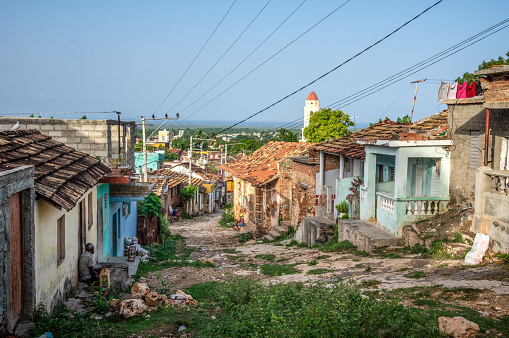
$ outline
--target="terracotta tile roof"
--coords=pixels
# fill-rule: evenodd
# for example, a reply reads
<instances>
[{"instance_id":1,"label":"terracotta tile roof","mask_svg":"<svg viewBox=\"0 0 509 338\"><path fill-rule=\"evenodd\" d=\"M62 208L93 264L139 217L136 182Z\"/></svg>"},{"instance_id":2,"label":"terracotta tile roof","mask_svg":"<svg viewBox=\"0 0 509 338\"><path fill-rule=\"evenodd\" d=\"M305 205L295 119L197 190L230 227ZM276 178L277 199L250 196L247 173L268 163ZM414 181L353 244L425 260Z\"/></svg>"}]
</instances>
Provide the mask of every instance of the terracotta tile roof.
<instances>
[{"instance_id":1,"label":"terracotta tile roof","mask_svg":"<svg viewBox=\"0 0 509 338\"><path fill-rule=\"evenodd\" d=\"M222 177L211 170L209 169L205 170L205 169L195 164L192 164L192 171L203 177L205 180L216 181L218 180ZM184 166L187 170L189 167L189 162L183 162L185 163L178 164L172 167L173 168L179 166Z\"/></svg>"},{"instance_id":2,"label":"terracotta tile roof","mask_svg":"<svg viewBox=\"0 0 509 338\"><path fill-rule=\"evenodd\" d=\"M434 140L447 138L444 133L447 129L447 109L442 112L431 116L418 121L412 124L404 123L399 123L388 120L378 123L372 126L344 137L326 141L318 144L312 149L315 150L354 158L364 160L365 156L364 144L356 144L358 140L369 142L375 142L378 140L399 140L403 141L418 140Z\"/></svg>"},{"instance_id":3,"label":"terracotta tile roof","mask_svg":"<svg viewBox=\"0 0 509 338\"><path fill-rule=\"evenodd\" d=\"M277 167L277 163L282 161L291 156L299 156L307 152L308 149L316 145L313 143L271 141L251 154L238 161L221 166L220 168L235 176L248 181L255 185L259 185L275 177L278 171Z\"/></svg>"},{"instance_id":4,"label":"terracotta tile roof","mask_svg":"<svg viewBox=\"0 0 509 338\"><path fill-rule=\"evenodd\" d=\"M155 183L154 187L152 191L160 198L164 190L165 186L168 181L168 177L155 177L147 176L147 178L148 182L153 183Z\"/></svg>"},{"instance_id":5,"label":"terracotta tile roof","mask_svg":"<svg viewBox=\"0 0 509 338\"><path fill-rule=\"evenodd\" d=\"M4 171L25 165L35 165L35 172L34 176L36 193L68 211L75 207L76 203L88 190L96 185L111 169L103 164L100 160L66 146L62 143L54 140L50 137L42 134L36 130L0 131L0 171Z\"/></svg>"},{"instance_id":6,"label":"terracotta tile roof","mask_svg":"<svg viewBox=\"0 0 509 338\"><path fill-rule=\"evenodd\" d=\"M168 168L160 169L150 172L151 176L163 176L167 177L168 181L168 188L172 188L182 183L182 184L187 185L189 182L189 175L181 174L172 170ZM202 180L193 176L191 182L195 186L202 186Z\"/></svg>"},{"instance_id":7,"label":"terracotta tile roof","mask_svg":"<svg viewBox=\"0 0 509 338\"><path fill-rule=\"evenodd\" d=\"M316 93L313 90L308 96L307 100L318 100Z\"/></svg>"}]
</instances>

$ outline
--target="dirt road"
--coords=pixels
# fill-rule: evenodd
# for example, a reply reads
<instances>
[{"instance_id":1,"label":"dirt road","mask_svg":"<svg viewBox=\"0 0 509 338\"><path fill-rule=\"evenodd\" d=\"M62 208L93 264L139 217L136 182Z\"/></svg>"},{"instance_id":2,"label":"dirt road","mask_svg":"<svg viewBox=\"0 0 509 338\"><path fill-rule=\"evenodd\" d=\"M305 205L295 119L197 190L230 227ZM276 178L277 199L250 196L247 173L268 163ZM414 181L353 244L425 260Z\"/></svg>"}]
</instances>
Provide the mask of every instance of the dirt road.
<instances>
[{"instance_id":1,"label":"dirt road","mask_svg":"<svg viewBox=\"0 0 509 338\"><path fill-rule=\"evenodd\" d=\"M412 254L372 255L367 257L353 253L323 252L316 249L287 246L291 239L276 243L262 243L253 239L241 244L234 229L219 226L221 211L211 214L207 214L172 224L170 228L173 234L179 234L186 237L185 246L194 249L190 259L197 260L205 258L212 259L217 267L197 269L192 267L172 268L149 274L145 280L150 285L160 287L162 279L176 289L184 288L197 283L224 280L237 276L260 279L267 283L290 282L298 282L311 283L315 282L332 283L342 282L359 283L362 287L376 290L389 290L439 286L441 291L436 297L447 296L454 304L466 306L491 316L498 317L509 313L509 270L505 264L467 268L462 266L462 260L454 259L433 260L422 258L418 255ZM285 266L298 271L277 276L263 274L264 266L268 269L274 265ZM474 292L477 288L482 291Z\"/></svg>"}]
</instances>

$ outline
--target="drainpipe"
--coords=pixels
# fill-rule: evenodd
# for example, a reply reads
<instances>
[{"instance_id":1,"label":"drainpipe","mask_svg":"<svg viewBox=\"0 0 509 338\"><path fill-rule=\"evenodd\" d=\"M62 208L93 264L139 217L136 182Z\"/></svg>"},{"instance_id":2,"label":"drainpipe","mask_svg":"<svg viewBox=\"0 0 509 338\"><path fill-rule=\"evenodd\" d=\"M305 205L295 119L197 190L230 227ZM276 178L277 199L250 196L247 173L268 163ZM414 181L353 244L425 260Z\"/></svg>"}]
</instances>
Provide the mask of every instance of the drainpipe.
<instances>
[{"instance_id":1,"label":"drainpipe","mask_svg":"<svg viewBox=\"0 0 509 338\"><path fill-rule=\"evenodd\" d=\"M340 166L339 170L340 170L339 174L339 178L342 179L344 178L344 159L345 161L344 155L340 155Z\"/></svg>"},{"instance_id":2,"label":"drainpipe","mask_svg":"<svg viewBox=\"0 0 509 338\"><path fill-rule=\"evenodd\" d=\"M324 173L325 171L325 155L323 151L320 151L320 182L322 186L324 185L325 181Z\"/></svg>"},{"instance_id":3,"label":"drainpipe","mask_svg":"<svg viewBox=\"0 0 509 338\"><path fill-rule=\"evenodd\" d=\"M490 117L490 109L488 108L486 108L486 114L485 133L485 143L484 162L484 166L488 166L488 161L489 141L489 137Z\"/></svg>"}]
</instances>

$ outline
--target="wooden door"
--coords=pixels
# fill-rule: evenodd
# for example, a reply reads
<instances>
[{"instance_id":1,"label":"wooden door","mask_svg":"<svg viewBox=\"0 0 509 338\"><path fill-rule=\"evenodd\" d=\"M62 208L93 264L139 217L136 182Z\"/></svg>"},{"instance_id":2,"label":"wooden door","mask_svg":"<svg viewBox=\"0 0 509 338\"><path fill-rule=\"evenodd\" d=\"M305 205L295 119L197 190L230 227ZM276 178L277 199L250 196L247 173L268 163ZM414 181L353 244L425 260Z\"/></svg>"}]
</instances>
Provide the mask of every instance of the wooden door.
<instances>
[{"instance_id":1,"label":"wooden door","mask_svg":"<svg viewBox=\"0 0 509 338\"><path fill-rule=\"evenodd\" d=\"M118 212L113 215L112 238L112 251L111 256L117 256L117 248L118 224L118 220L117 216Z\"/></svg>"},{"instance_id":2,"label":"wooden door","mask_svg":"<svg viewBox=\"0 0 509 338\"><path fill-rule=\"evenodd\" d=\"M11 220L10 225L11 229L10 238L11 270L11 284L12 304L13 314L12 316L15 321L22 315L23 293L23 254L22 221L22 206L21 193L19 192L10 196L10 214Z\"/></svg>"}]
</instances>

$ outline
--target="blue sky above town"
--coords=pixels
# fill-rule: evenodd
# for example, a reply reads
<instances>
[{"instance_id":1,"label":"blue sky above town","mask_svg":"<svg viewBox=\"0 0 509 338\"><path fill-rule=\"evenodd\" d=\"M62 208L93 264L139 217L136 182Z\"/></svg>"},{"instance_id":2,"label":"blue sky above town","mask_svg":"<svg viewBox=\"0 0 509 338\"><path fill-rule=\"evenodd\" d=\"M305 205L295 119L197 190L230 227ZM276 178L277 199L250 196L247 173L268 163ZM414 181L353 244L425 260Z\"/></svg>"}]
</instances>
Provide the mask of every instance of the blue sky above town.
<instances>
[{"instance_id":1,"label":"blue sky above town","mask_svg":"<svg viewBox=\"0 0 509 338\"><path fill-rule=\"evenodd\" d=\"M209 104L210 100L244 76L344 2L307 0L255 53L214 89L192 104L227 74L278 26L302 1L272 0L239 40L200 84L182 99L220 57L268 1L237 0L218 29L186 75L165 102L158 108L234 1L212 1L0 1L0 116L28 113L93 112L122 111L122 119L129 120L154 114L158 117L180 113L181 121L169 123L188 127L201 120L238 121L268 106L345 61L416 15L437 1L366 1L352 0L283 51ZM509 11L509 1L450 1L446 0L391 37L319 81L255 117L249 122L291 121L303 116L304 102L310 92L315 91L323 108L427 58L507 18ZM447 108L437 102L437 92L440 80L453 80L464 73L475 71L480 62L508 53L509 27L440 62L374 94L341 109L359 122L372 122L386 116L393 119L411 112L415 86L409 82L426 78L430 79L419 86L414 121ZM115 115L88 114L89 118L116 118ZM76 114L52 114L56 118L77 118Z\"/></svg>"}]
</instances>

